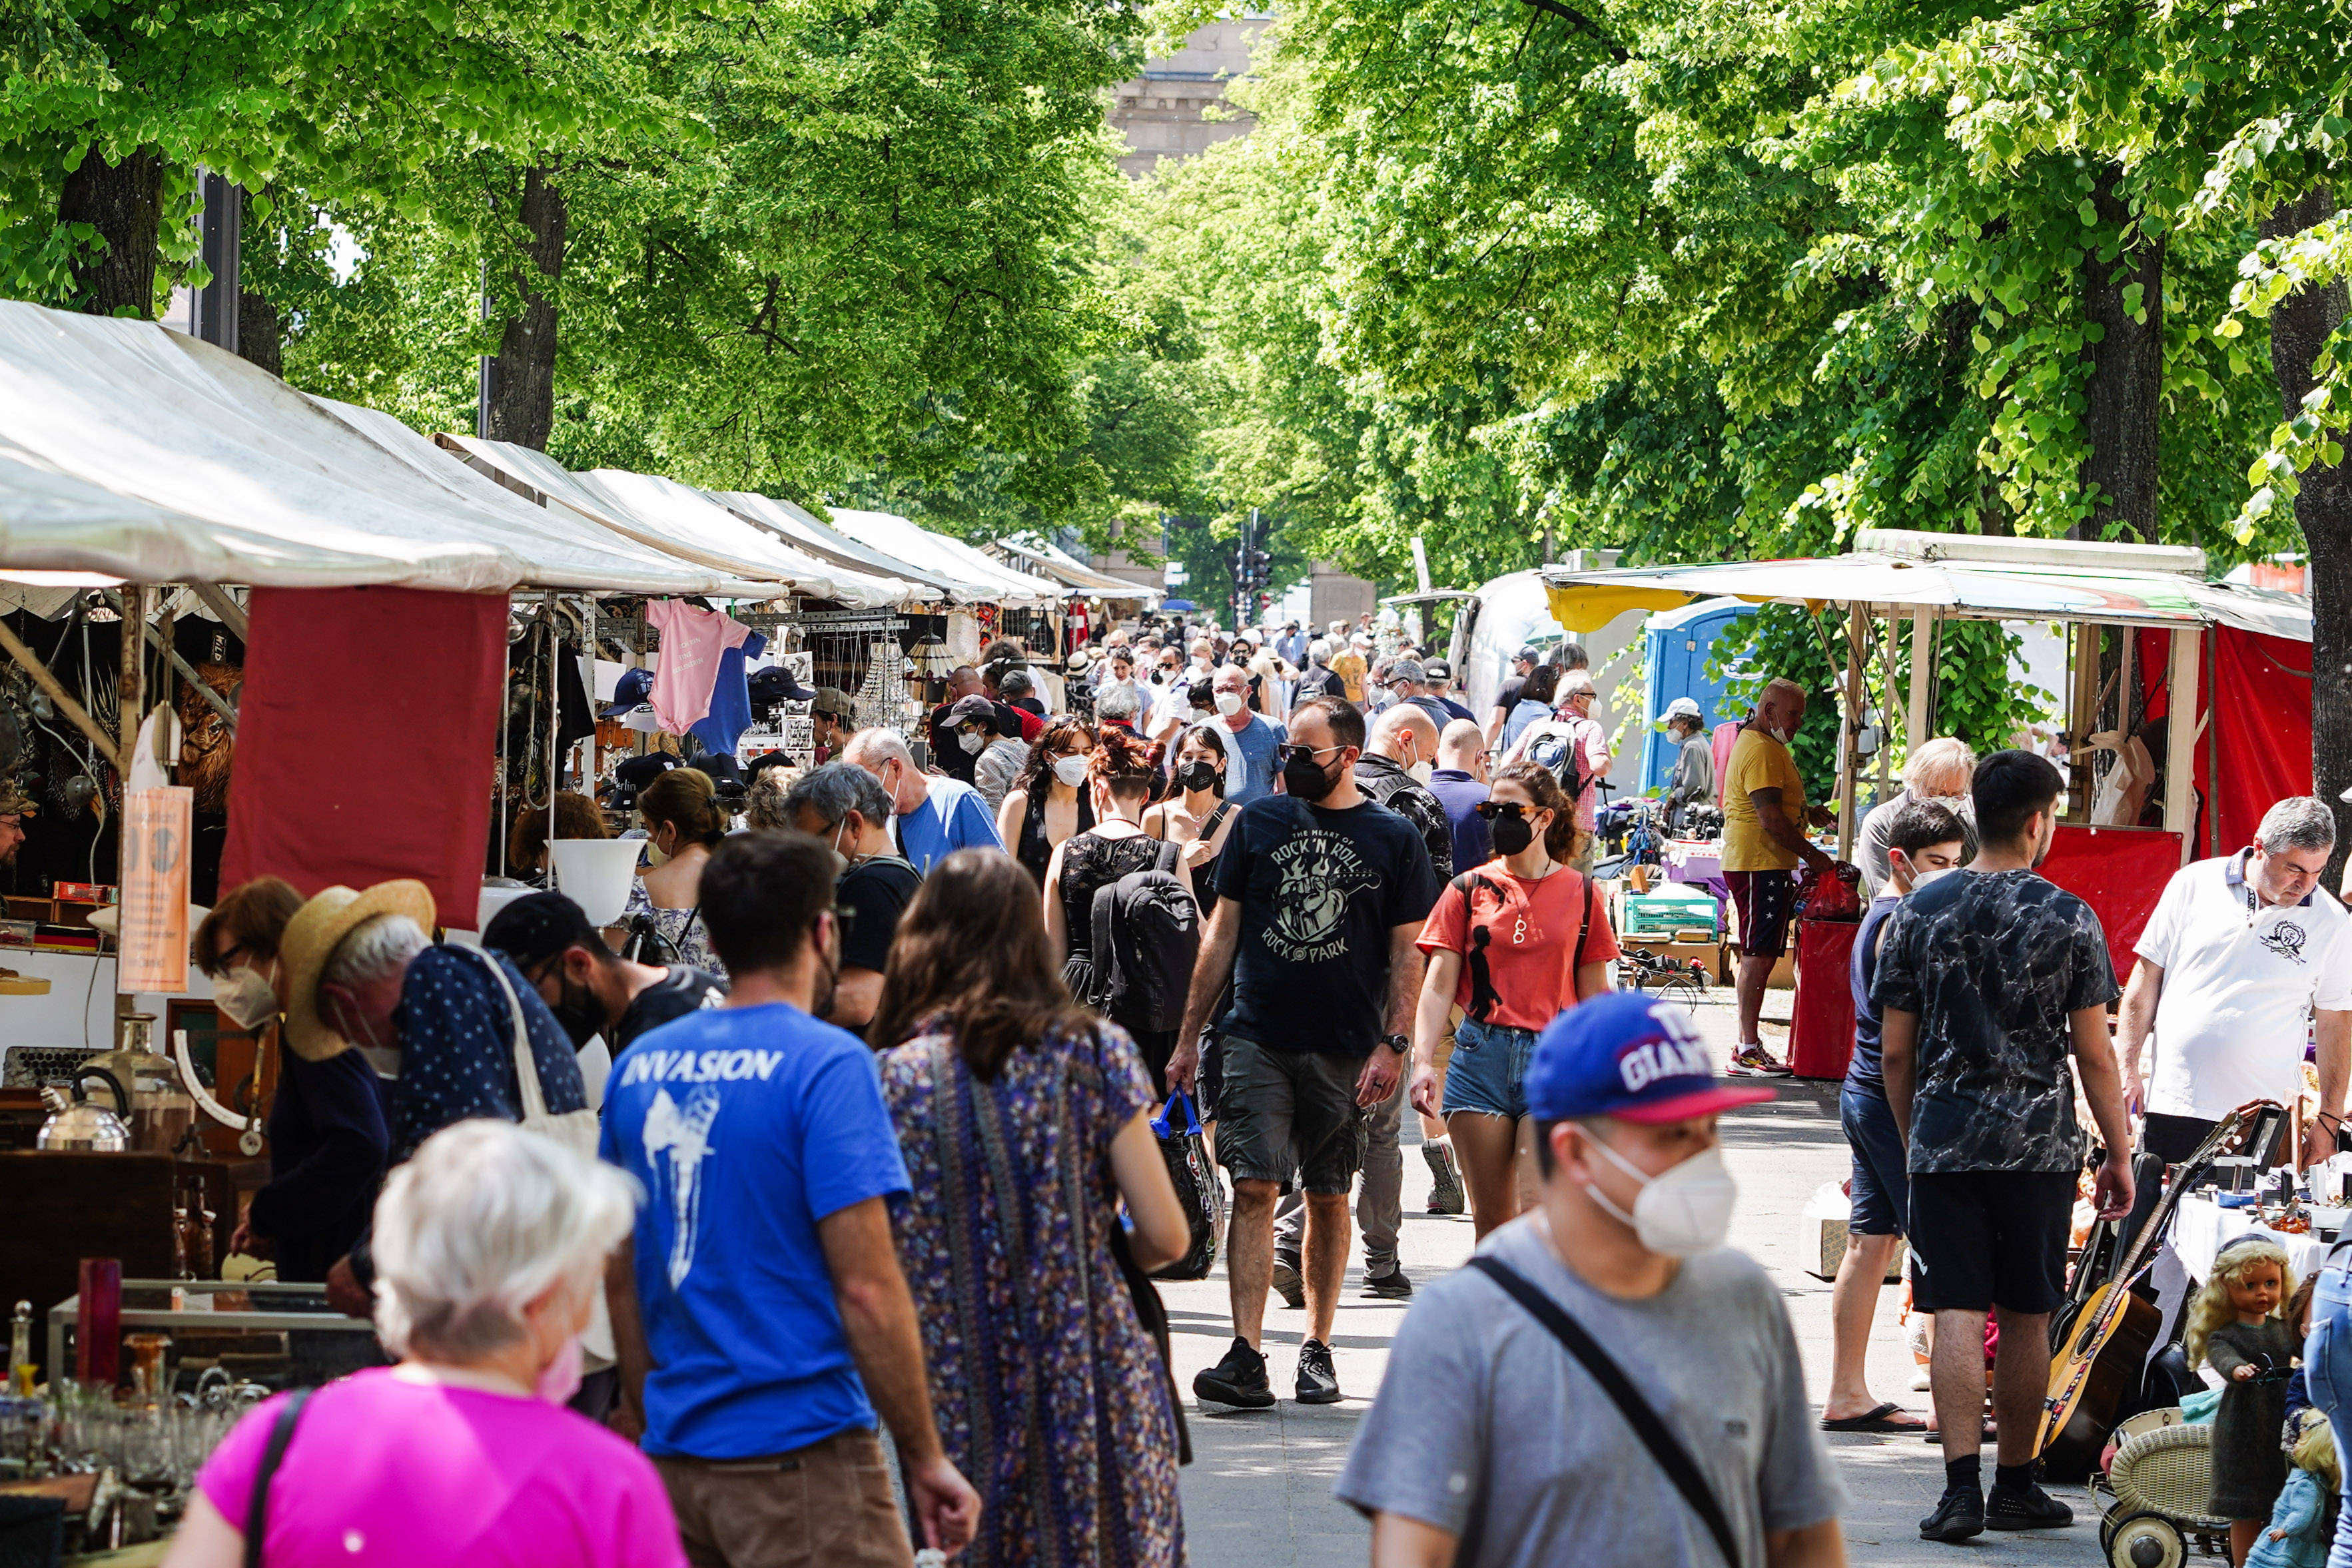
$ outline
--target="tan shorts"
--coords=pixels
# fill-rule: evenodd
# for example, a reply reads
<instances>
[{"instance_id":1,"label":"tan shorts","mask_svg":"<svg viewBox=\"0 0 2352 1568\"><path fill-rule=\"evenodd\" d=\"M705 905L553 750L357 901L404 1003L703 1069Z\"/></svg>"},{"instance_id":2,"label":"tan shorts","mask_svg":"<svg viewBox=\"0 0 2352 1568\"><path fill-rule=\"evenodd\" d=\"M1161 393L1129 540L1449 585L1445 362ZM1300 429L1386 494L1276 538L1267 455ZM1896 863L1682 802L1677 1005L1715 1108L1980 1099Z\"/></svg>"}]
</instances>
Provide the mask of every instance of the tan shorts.
<instances>
[{"instance_id":1,"label":"tan shorts","mask_svg":"<svg viewBox=\"0 0 2352 1568\"><path fill-rule=\"evenodd\" d=\"M910 1568L913 1553L906 1528L898 1512L883 1455L874 1431L855 1428L792 1453L770 1458L723 1461L659 1456L654 1461L669 1495L688 1562L698 1568Z\"/></svg>"}]
</instances>

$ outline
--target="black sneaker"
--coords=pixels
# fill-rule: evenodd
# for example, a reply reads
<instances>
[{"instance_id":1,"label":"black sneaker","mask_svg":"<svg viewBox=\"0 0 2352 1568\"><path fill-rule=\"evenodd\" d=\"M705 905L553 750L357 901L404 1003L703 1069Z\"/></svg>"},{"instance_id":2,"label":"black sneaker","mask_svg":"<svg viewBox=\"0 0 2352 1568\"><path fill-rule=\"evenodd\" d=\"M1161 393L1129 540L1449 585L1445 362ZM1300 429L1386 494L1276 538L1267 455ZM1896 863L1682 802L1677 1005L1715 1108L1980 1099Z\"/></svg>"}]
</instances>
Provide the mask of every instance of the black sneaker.
<instances>
[{"instance_id":1,"label":"black sneaker","mask_svg":"<svg viewBox=\"0 0 2352 1568\"><path fill-rule=\"evenodd\" d=\"M1972 1487L1955 1487L1947 1489L1935 1511L1919 1522L1921 1539L1952 1543L1981 1534L1986 1523L1985 1503L1981 1493Z\"/></svg>"},{"instance_id":2,"label":"black sneaker","mask_svg":"<svg viewBox=\"0 0 2352 1568\"><path fill-rule=\"evenodd\" d=\"M1459 1216L1465 1212L1465 1198L1450 1146L1436 1142L1423 1142L1423 1157L1433 1172L1433 1188L1426 1205L1426 1213Z\"/></svg>"},{"instance_id":3,"label":"black sneaker","mask_svg":"<svg viewBox=\"0 0 2352 1568\"><path fill-rule=\"evenodd\" d=\"M2032 1483L2021 1488L1995 1484L1989 1491L1983 1509L1983 1525L1991 1530L2021 1531L2065 1528L2074 1522L2071 1508Z\"/></svg>"},{"instance_id":4,"label":"black sneaker","mask_svg":"<svg viewBox=\"0 0 2352 1568\"><path fill-rule=\"evenodd\" d=\"M1295 1393L1297 1403L1308 1405L1338 1404L1342 1398L1328 1347L1320 1342L1310 1338L1302 1342L1299 1353Z\"/></svg>"},{"instance_id":5,"label":"black sneaker","mask_svg":"<svg viewBox=\"0 0 2352 1568\"><path fill-rule=\"evenodd\" d=\"M1195 1375L1192 1387L1203 1413L1213 1414L1270 1408L1276 1402L1266 1373L1265 1356L1250 1347L1246 1341L1237 1336L1220 1363Z\"/></svg>"},{"instance_id":6,"label":"black sneaker","mask_svg":"<svg viewBox=\"0 0 2352 1568\"><path fill-rule=\"evenodd\" d=\"M1400 1266L1381 1274L1367 1274L1360 1294L1366 1298L1395 1300L1410 1299L1413 1291L1412 1281Z\"/></svg>"},{"instance_id":7,"label":"black sneaker","mask_svg":"<svg viewBox=\"0 0 2352 1568\"><path fill-rule=\"evenodd\" d=\"M1303 1310L1305 1306L1303 1281L1297 1262L1276 1254L1272 1273L1272 1287L1290 1310Z\"/></svg>"}]
</instances>

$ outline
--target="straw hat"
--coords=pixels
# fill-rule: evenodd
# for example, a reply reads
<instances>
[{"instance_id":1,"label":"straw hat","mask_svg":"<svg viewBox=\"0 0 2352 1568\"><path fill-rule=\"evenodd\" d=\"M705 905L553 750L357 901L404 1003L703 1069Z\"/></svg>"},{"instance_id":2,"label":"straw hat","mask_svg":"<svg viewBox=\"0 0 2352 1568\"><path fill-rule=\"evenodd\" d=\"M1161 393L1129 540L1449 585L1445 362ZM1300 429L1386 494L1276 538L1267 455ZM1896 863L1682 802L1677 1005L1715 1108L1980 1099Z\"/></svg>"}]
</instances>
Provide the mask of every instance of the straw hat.
<instances>
[{"instance_id":1,"label":"straw hat","mask_svg":"<svg viewBox=\"0 0 2352 1568\"><path fill-rule=\"evenodd\" d=\"M328 887L308 900L289 921L278 944L284 973L285 1040L298 1055L309 1060L323 1060L341 1053L350 1044L321 1019L317 1005L321 970L343 938L362 922L378 914L405 914L429 934L436 923L436 906L430 891L421 880L403 879L383 882L362 891L342 886Z\"/></svg>"}]
</instances>

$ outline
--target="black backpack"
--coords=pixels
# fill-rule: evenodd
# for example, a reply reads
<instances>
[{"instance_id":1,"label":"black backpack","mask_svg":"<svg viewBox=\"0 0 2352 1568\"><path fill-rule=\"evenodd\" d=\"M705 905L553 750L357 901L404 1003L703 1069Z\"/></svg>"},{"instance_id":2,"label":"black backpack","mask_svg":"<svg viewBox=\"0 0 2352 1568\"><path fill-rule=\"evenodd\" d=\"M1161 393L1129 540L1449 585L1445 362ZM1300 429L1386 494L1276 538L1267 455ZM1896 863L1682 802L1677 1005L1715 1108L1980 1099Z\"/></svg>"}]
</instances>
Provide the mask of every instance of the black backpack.
<instances>
[{"instance_id":1,"label":"black backpack","mask_svg":"<svg viewBox=\"0 0 2352 1568\"><path fill-rule=\"evenodd\" d=\"M1182 847L1171 842L1161 845L1152 868L1127 874L1096 890L1091 907L1093 994L1084 1000L1113 1022L1134 1033L1176 1030L1181 1026L1199 945L1200 921L1197 903L1186 882L1176 874Z\"/></svg>"}]
</instances>

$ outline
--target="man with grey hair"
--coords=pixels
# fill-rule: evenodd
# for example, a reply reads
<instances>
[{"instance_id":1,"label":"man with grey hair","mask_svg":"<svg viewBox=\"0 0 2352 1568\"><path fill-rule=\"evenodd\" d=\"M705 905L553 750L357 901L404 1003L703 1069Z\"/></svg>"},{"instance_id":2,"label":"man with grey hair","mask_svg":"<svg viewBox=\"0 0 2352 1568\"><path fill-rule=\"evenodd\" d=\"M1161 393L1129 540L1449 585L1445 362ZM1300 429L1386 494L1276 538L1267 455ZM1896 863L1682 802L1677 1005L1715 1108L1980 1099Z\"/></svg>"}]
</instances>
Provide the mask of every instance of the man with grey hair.
<instances>
[{"instance_id":1,"label":"man with grey hair","mask_svg":"<svg viewBox=\"0 0 2352 1568\"><path fill-rule=\"evenodd\" d=\"M898 921L921 883L913 865L897 854L890 841L891 800L877 780L863 768L845 763L816 768L795 780L782 798L782 825L827 843L847 863L835 886L835 905L849 915L840 943L838 977L824 1021L859 1032L870 1023L878 1005L884 972Z\"/></svg>"},{"instance_id":2,"label":"man with grey hair","mask_svg":"<svg viewBox=\"0 0 2352 1568\"><path fill-rule=\"evenodd\" d=\"M1227 731L1226 745L1232 763L1228 772L1225 799L1237 808L1272 793L1276 750L1286 740L1285 727L1248 707L1248 672L1235 665L1220 667L1210 680L1216 720Z\"/></svg>"},{"instance_id":3,"label":"man with grey hair","mask_svg":"<svg viewBox=\"0 0 2352 1568\"><path fill-rule=\"evenodd\" d=\"M1560 676L1554 718L1529 725L1514 743L1507 761L1531 760L1551 771L1573 803L1579 846L1571 864L1587 876L1593 870L1600 786L1614 760L1606 731L1592 715L1598 690L1589 672L1578 668Z\"/></svg>"},{"instance_id":4,"label":"man with grey hair","mask_svg":"<svg viewBox=\"0 0 2352 1568\"><path fill-rule=\"evenodd\" d=\"M1293 709L1321 696L1345 697L1345 682L1329 666L1334 653L1334 643L1318 637L1309 642L1294 696Z\"/></svg>"},{"instance_id":5,"label":"man with grey hair","mask_svg":"<svg viewBox=\"0 0 2352 1568\"><path fill-rule=\"evenodd\" d=\"M1864 818L1857 832L1856 860L1863 875L1865 902L1875 900L1890 878L1889 847L1895 817L1905 805L1916 800L1943 805L1958 816L1963 831L1963 864L1976 850L1973 802L1970 790L1977 757L1968 743L1951 736L1927 741L1911 753L1903 772L1904 790L1875 806Z\"/></svg>"},{"instance_id":6,"label":"man with grey hair","mask_svg":"<svg viewBox=\"0 0 2352 1568\"><path fill-rule=\"evenodd\" d=\"M890 798L896 814L891 825L893 839L901 853L920 874L954 849L975 847L1003 848L992 817L976 786L952 778L927 775L916 767L904 740L892 730L875 728L856 732L845 750L845 760L876 776Z\"/></svg>"},{"instance_id":7,"label":"man with grey hair","mask_svg":"<svg viewBox=\"0 0 2352 1568\"><path fill-rule=\"evenodd\" d=\"M1118 726L1131 732L1137 732L1136 720L1141 706L1139 690L1131 683L1107 683L1097 696L1095 709L1097 721L1103 726Z\"/></svg>"},{"instance_id":8,"label":"man with grey hair","mask_svg":"<svg viewBox=\"0 0 2352 1568\"><path fill-rule=\"evenodd\" d=\"M2141 1145L2173 1163L2187 1158L2219 1120L2251 1100L2291 1100L2297 1092L2307 1022L2315 1039L2321 1112L2305 1129L2305 1163L2335 1152L2352 1061L2352 925L2343 906L2319 883L2336 841L2334 816L2323 801L2302 795L2277 801L2263 816L2253 845L2225 857L2195 862L2173 875L2136 945L2137 962L2123 998L2116 1044L2129 1108L2145 1112ZM2154 1037L2153 1070L2143 1086L2141 1059Z\"/></svg>"}]
</instances>

